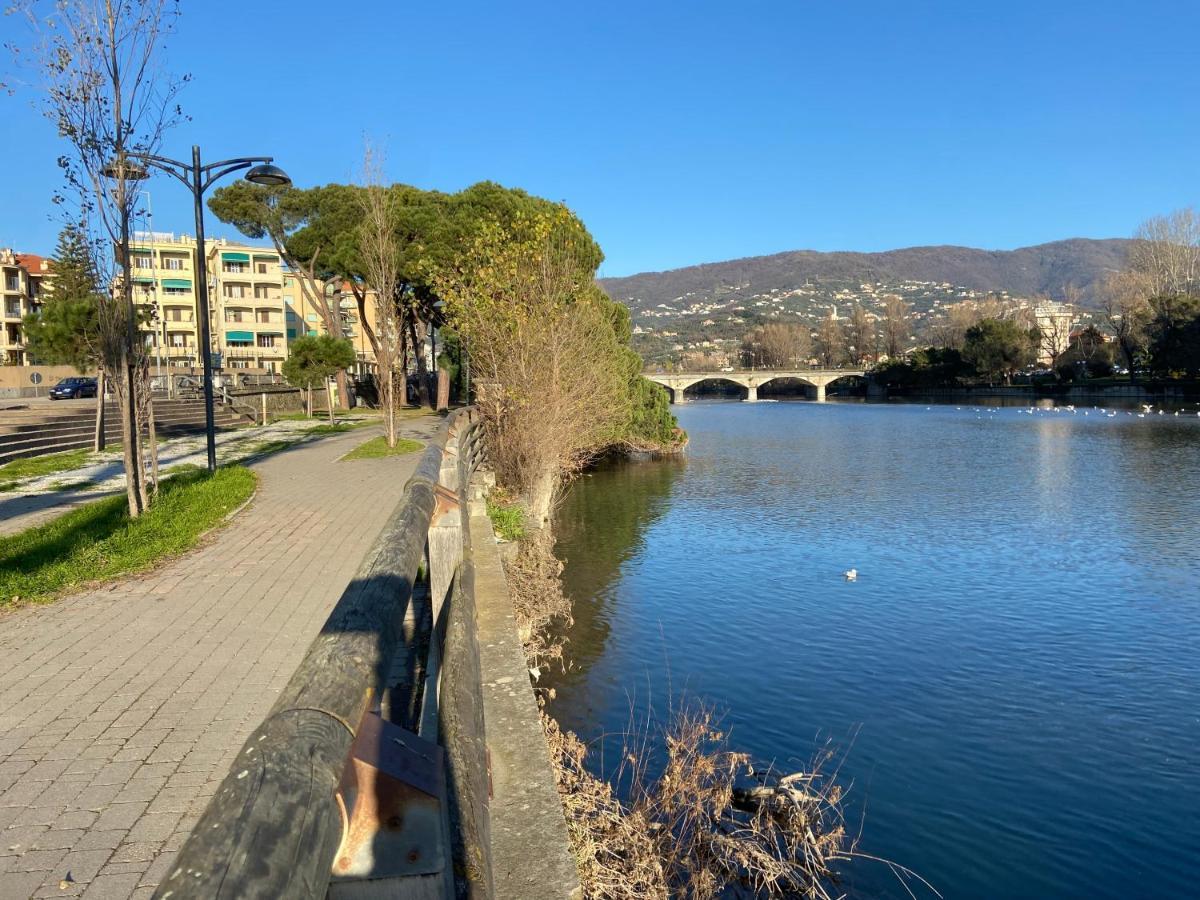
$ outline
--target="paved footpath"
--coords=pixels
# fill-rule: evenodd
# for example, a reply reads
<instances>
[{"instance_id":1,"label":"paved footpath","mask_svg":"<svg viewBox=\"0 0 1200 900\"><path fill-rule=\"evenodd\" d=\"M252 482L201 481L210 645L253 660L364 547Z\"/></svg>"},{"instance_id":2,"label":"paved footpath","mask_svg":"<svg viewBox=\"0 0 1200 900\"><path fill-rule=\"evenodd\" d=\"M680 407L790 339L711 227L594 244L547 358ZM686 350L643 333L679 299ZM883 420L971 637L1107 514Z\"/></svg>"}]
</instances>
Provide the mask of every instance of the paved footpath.
<instances>
[{"instance_id":1,"label":"paved footpath","mask_svg":"<svg viewBox=\"0 0 1200 900\"><path fill-rule=\"evenodd\" d=\"M290 448L253 464L261 479L254 503L202 547L156 571L42 606L0 615L0 900L34 897L149 898L253 727L261 722L395 506L420 453L380 460L335 461L379 429L363 429ZM430 418L405 424L407 436L431 439L441 420Z\"/></svg>"}]
</instances>

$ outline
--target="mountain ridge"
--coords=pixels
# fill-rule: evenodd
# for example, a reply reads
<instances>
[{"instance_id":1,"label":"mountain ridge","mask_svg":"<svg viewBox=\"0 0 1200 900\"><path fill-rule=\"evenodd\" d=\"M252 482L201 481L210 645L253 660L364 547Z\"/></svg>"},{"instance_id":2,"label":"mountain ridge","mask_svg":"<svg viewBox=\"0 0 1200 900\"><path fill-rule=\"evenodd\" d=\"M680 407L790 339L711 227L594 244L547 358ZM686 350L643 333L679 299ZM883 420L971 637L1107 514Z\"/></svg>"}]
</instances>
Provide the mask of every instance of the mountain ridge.
<instances>
[{"instance_id":1,"label":"mountain ridge","mask_svg":"<svg viewBox=\"0 0 1200 900\"><path fill-rule=\"evenodd\" d=\"M988 250L955 245L931 245L874 252L797 250L597 280L612 296L636 309L689 297L712 298L794 289L804 284L905 281L939 282L977 291L1006 292L1017 297L1044 293L1059 298L1069 284L1082 290L1084 303L1095 304L1097 283L1109 272L1125 266L1132 238L1069 238L1010 250Z\"/></svg>"}]
</instances>

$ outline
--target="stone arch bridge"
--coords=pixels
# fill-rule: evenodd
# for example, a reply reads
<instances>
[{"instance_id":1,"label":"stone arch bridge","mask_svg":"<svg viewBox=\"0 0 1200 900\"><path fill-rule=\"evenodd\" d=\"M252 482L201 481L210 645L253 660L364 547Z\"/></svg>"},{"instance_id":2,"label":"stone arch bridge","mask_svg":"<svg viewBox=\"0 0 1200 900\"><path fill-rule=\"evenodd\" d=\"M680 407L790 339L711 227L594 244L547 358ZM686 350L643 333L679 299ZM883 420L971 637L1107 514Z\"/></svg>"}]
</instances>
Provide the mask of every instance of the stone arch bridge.
<instances>
[{"instance_id":1,"label":"stone arch bridge","mask_svg":"<svg viewBox=\"0 0 1200 900\"><path fill-rule=\"evenodd\" d=\"M644 377L668 389L673 403L684 403L687 388L704 381L723 381L739 385L747 390L747 401L757 401L758 388L770 382L780 379L794 379L808 386L808 396L817 402L824 402L826 398L826 387L831 383L844 378L865 376L865 371L844 369L822 370L805 369L801 370L753 370L707 371L664 373L646 373Z\"/></svg>"}]
</instances>

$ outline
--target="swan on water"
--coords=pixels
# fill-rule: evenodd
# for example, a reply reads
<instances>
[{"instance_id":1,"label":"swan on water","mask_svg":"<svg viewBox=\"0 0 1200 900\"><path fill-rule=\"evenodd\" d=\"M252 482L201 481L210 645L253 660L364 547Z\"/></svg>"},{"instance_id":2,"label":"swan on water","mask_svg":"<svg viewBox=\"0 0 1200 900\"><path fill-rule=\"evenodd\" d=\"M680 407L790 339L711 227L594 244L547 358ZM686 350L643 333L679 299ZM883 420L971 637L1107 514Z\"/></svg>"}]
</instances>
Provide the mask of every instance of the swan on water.
<instances>
[{"instance_id":1,"label":"swan on water","mask_svg":"<svg viewBox=\"0 0 1200 900\"><path fill-rule=\"evenodd\" d=\"M856 581L857 577L857 569L851 568L843 573L845 580L850 581Z\"/></svg>"}]
</instances>

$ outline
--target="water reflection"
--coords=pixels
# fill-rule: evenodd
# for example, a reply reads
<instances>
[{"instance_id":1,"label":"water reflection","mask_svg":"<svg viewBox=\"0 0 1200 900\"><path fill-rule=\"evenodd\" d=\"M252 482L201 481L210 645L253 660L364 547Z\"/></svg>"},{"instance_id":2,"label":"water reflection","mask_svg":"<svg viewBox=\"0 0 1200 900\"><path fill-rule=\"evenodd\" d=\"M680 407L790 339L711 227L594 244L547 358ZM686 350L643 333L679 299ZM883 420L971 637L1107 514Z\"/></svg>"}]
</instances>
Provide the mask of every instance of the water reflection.
<instances>
[{"instance_id":1,"label":"water reflection","mask_svg":"<svg viewBox=\"0 0 1200 900\"><path fill-rule=\"evenodd\" d=\"M913 866L953 897L1184 896L1200 878L1200 770L1193 757L1200 738L1200 557L1194 543L1200 508L1200 418L1017 408L796 403L693 404L679 412L692 438L687 464L617 467L580 481L559 518L567 584L579 611L569 650L579 667L568 676L553 711L587 737L620 729L628 719L631 695L662 708L682 687L728 708L735 741L764 759L805 759L816 734L858 735L844 771L854 783L851 817L866 808L865 849ZM854 869L851 886L870 896L907 896L884 872ZM861 574L852 586L838 576L853 565Z\"/></svg>"},{"instance_id":2,"label":"water reflection","mask_svg":"<svg viewBox=\"0 0 1200 900\"><path fill-rule=\"evenodd\" d=\"M610 606L615 600L615 586L624 564L644 549L644 537L648 528L666 512L671 491L687 463L685 456L605 465L575 480L556 519L556 555L566 563L563 579L565 592L573 601L575 625L569 633L570 670L555 677L554 685L559 692L567 691L585 677L593 661L603 653L609 633Z\"/></svg>"}]
</instances>

